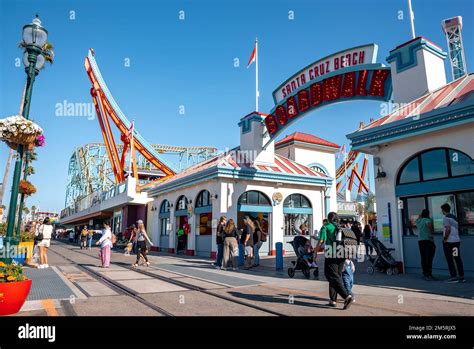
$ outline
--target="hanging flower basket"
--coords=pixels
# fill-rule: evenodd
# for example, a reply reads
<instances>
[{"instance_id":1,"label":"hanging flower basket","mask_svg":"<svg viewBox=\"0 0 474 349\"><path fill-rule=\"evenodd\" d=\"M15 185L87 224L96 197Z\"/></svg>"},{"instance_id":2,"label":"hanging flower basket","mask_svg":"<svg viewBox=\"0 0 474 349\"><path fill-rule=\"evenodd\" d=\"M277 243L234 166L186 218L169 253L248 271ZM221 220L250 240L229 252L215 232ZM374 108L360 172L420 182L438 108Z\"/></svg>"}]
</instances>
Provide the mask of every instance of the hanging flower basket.
<instances>
[{"instance_id":1,"label":"hanging flower basket","mask_svg":"<svg viewBox=\"0 0 474 349\"><path fill-rule=\"evenodd\" d=\"M30 144L36 144L38 136L43 134L43 130L41 127L30 120L25 119L24 117L19 115L15 115L4 119L0 119L0 139L6 142L11 148L16 149L20 143L21 144L27 146ZM44 144L44 137L43 142Z\"/></svg>"},{"instance_id":2,"label":"hanging flower basket","mask_svg":"<svg viewBox=\"0 0 474 349\"><path fill-rule=\"evenodd\" d=\"M23 267L15 263L10 264L6 264L0 261L0 315L9 315L19 312L25 301L30 291L32 282L23 273Z\"/></svg>"},{"instance_id":3,"label":"hanging flower basket","mask_svg":"<svg viewBox=\"0 0 474 349\"><path fill-rule=\"evenodd\" d=\"M36 193L36 187L30 182L26 180L21 180L19 186L19 193L22 194L26 195L28 196L33 194Z\"/></svg>"}]
</instances>

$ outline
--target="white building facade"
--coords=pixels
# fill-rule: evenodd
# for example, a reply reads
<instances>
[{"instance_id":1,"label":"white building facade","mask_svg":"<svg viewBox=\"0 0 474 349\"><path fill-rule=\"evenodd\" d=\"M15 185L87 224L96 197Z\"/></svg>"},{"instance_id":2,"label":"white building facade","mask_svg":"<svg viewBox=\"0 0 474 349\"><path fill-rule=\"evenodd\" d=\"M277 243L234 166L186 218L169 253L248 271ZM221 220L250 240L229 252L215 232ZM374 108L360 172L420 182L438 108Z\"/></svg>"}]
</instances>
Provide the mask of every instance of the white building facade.
<instances>
[{"instance_id":1,"label":"white building facade","mask_svg":"<svg viewBox=\"0 0 474 349\"><path fill-rule=\"evenodd\" d=\"M395 48L387 59L391 64L394 88L394 102L402 103L397 109L347 136L351 141L352 149L373 155L377 176L375 181L379 237L390 247L395 248L395 257L403 263L406 271L420 272L421 268L418 246L418 234L415 222L423 209L429 209L434 224L436 252L433 264L434 272L447 274L447 266L442 243L443 218L440 207L443 203L449 203L460 225L461 253L466 275L474 273L474 188L474 76L469 74L447 84L445 78L444 65L440 64L446 55L440 48L423 38L417 38Z\"/></svg>"},{"instance_id":2,"label":"white building facade","mask_svg":"<svg viewBox=\"0 0 474 349\"><path fill-rule=\"evenodd\" d=\"M305 140L296 134L286 137L288 141L275 146L274 142L267 143L263 122L265 115L256 112L243 117L239 123L241 134L241 143L239 147L193 166L148 190L148 195L154 200L148 205L147 220L148 230L158 250L171 253L179 252L189 255L197 255L207 257L215 257L217 249L216 242L216 229L218 220L222 216L234 219L241 229L244 215L260 221L264 229L269 233L268 238L260 250L261 255L275 255L276 243L283 242L283 251L293 251L288 242L299 233L301 224L306 224L311 233L320 228L323 220L331 206L336 209L335 194L331 197L332 192L335 187L335 154L339 147L335 144L310 135ZM299 162L294 159L304 155L308 163ZM185 233L180 238L177 233L181 228Z\"/></svg>"}]
</instances>

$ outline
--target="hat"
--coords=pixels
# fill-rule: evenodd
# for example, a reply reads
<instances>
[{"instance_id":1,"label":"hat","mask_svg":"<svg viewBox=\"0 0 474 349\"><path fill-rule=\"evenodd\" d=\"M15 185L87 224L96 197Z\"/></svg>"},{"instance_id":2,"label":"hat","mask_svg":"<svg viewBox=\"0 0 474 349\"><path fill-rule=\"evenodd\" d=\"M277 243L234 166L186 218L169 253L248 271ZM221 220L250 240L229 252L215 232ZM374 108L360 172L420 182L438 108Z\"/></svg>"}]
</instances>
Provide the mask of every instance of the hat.
<instances>
[{"instance_id":1,"label":"hat","mask_svg":"<svg viewBox=\"0 0 474 349\"><path fill-rule=\"evenodd\" d=\"M138 219L137 224L143 224L143 220L139 220Z\"/></svg>"}]
</instances>

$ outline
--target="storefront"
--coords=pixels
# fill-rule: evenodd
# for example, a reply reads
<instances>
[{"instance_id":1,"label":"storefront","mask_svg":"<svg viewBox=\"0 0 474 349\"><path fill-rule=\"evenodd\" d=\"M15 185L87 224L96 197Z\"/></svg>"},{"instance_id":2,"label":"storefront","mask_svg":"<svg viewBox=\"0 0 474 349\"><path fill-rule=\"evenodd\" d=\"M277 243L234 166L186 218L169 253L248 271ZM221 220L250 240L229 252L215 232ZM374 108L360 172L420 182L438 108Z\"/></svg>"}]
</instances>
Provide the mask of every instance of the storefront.
<instances>
[{"instance_id":1,"label":"storefront","mask_svg":"<svg viewBox=\"0 0 474 349\"><path fill-rule=\"evenodd\" d=\"M212 206L211 195L208 190L202 190L198 195L195 201L196 202L194 210L194 214L196 215L196 246L195 250L197 255L210 255L212 246L212 222L213 218L212 213Z\"/></svg>"},{"instance_id":2,"label":"storefront","mask_svg":"<svg viewBox=\"0 0 474 349\"><path fill-rule=\"evenodd\" d=\"M267 234L268 238L262 245L260 249L260 254L265 255L269 253L271 244L270 240L272 235L268 235L269 229L269 222L271 222L272 206L270 200L267 195L259 191L252 190L243 193L238 200L238 220L237 225L239 229L244 229L244 217L246 216L250 217L254 221L258 221L263 231Z\"/></svg>"},{"instance_id":3,"label":"storefront","mask_svg":"<svg viewBox=\"0 0 474 349\"><path fill-rule=\"evenodd\" d=\"M160 247L165 246L167 251L169 244L169 235L171 223L170 212L170 202L167 200L163 200L160 206L159 215L159 230L158 228L159 236L159 241L158 246Z\"/></svg>"},{"instance_id":4,"label":"storefront","mask_svg":"<svg viewBox=\"0 0 474 349\"><path fill-rule=\"evenodd\" d=\"M188 211L188 200L185 195L181 195L176 201L175 220L175 232L174 230L175 238L175 247L174 251L178 254L186 254L188 237L189 232Z\"/></svg>"},{"instance_id":5,"label":"storefront","mask_svg":"<svg viewBox=\"0 0 474 349\"><path fill-rule=\"evenodd\" d=\"M157 220L150 227L158 230L160 251L171 252L179 248L189 255L197 255L207 257L215 257L217 249L216 240L216 229L221 216L234 219L239 229L243 227L243 217L248 216L258 221L267 234L267 240L260 249L260 255L274 255L277 243L291 240L297 230L287 228L288 234L285 238L285 225L298 228L303 222L307 225L310 232L314 233L314 227L320 227L332 200L328 194L334 187L335 165L334 154L339 146L318 138L318 142L325 142L332 147L320 149L303 142L288 143L276 153L273 143L264 148L264 115L253 113L241 119L241 146L195 165L185 170L173 177L147 189L148 195L154 200L149 206L149 216ZM318 163L328 169L327 174L295 161L293 153L303 157L310 163ZM179 244L177 234L179 228L183 228L187 233ZM164 233L171 224L173 231L169 237ZM151 212L156 207L160 208L160 214L154 216ZM253 150L242 149L242 145L252 145ZM293 253L292 247L284 245L284 250ZM257 155L249 160L249 154ZM288 157L281 154L288 153Z\"/></svg>"},{"instance_id":6,"label":"storefront","mask_svg":"<svg viewBox=\"0 0 474 349\"><path fill-rule=\"evenodd\" d=\"M389 247L395 248L394 252L397 259L403 262L406 271L420 273L420 255L418 245L418 233L415 222L424 208L428 209L434 224L436 251L433 266L434 274L447 274L447 265L442 246L443 218L440 207L446 202L450 205L459 225L462 258L466 275L474 274L474 105L473 101L474 85L474 75L466 75L447 84L438 85L444 79L444 65L424 64L423 57L431 55L431 59L442 61L446 54L420 37L394 49L386 60L392 63L392 73L397 75L394 81L395 102L404 102L400 107L347 136L351 140L353 149L374 155L375 180L379 239ZM403 60L390 58L402 54L407 59L416 54L415 64L401 68ZM402 96L408 100L396 100Z\"/></svg>"},{"instance_id":7,"label":"storefront","mask_svg":"<svg viewBox=\"0 0 474 349\"><path fill-rule=\"evenodd\" d=\"M308 235L313 233L313 221L312 217L313 213L312 207L310 201L304 195L298 194L291 194L285 199L283 204L284 224L284 235L285 249L292 251L292 247L287 243L293 240L296 235L305 235L309 237ZM302 231L303 225L306 227L306 231Z\"/></svg>"}]
</instances>

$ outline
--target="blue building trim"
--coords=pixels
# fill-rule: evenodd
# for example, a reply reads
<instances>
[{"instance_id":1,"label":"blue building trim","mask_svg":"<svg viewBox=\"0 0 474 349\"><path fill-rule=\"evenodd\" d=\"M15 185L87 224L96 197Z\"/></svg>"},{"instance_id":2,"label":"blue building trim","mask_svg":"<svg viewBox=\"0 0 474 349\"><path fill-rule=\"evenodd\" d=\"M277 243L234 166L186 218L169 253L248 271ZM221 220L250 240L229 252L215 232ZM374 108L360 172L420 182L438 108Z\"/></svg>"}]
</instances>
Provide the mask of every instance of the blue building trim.
<instances>
[{"instance_id":1,"label":"blue building trim","mask_svg":"<svg viewBox=\"0 0 474 349\"><path fill-rule=\"evenodd\" d=\"M329 172L326 167L319 163L312 163L308 165L307 166L307 167L312 168L317 166L318 167L322 169L326 175L329 175Z\"/></svg>"},{"instance_id":2,"label":"blue building trim","mask_svg":"<svg viewBox=\"0 0 474 349\"><path fill-rule=\"evenodd\" d=\"M469 175L465 176L446 178L438 180L433 180L408 184L398 185L395 188L396 197L411 196L446 192L467 190L474 189L474 175Z\"/></svg>"},{"instance_id":3,"label":"blue building trim","mask_svg":"<svg viewBox=\"0 0 474 349\"><path fill-rule=\"evenodd\" d=\"M246 117L239 122L238 125L241 129L241 133L243 134L251 132L252 128L252 121L256 121L262 123L263 125L264 121L264 117L258 114L250 114L252 115Z\"/></svg>"},{"instance_id":4,"label":"blue building trim","mask_svg":"<svg viewBox=\"0 0 474 349\"><path fill-rule=\"evenodd\" d=\"M311 208L296 208L284 207L283 209L283 213L286 214L311 214L313 213L313 209Z\"/></svg>"},{"instance_id":5,"label":"blue building trim","mask_svg":"<svg viewBox=\"0 0 474 349\"><path fill-rule=\"evenodd\" d=\"M181 209L183 210L176 210L174 214L175 217L182 216L186 216L188 213L189 212L185 209Z\"/></svg>"},{"instance_id":6,"label":"blue building trim","mask_svg":"<svg viewBox=\"0 0 474 349\"><path fill-rule=\"evenodd\" d=\"M270 213L273 211L272 206L268 206L250 205L238 205L238 211L241 212L261 212Z\"/></svg>"},{"instance_id":7,"label":"blue building trim","mask_svg":"<svg viewBox=\"0 0 474 349\"><path fill-rule=\"evenodd\" d=\"M167 213L159 213L159 218L161 219L170 218L170 212L165 212Z\"/></svg>"},{"instance_id":8,"label":"blue building trim","mask_svg":"<svg viewBox=\"0 0 474 349\"><path fill-rule=\"evenodd\" d=\"M474 121L474 104L470 101L464 101L464 102L438 109L419 115L419 117L411 117L396 121L367 130L357 131L347 135L347 137L351 142L351 146L353 150L358 150L364 147L375 145L386 142L402 139L408 135L412 136L427 133Z\"/></svg>"},{"instance_id":9,"label":"blue building trim","mask_svg":"<svg viewBox=\"0 0 474 349\"><path fill-rule=\"evenodd\" d=\"M204 213L208 213L212 212L212 205L210 205L208 206L196 207L194 210L195 213L198 214Z\"/></svg>"},{"instance_id":10,"label":"blue building trim","mask_svg":"<svg viewBox=\"0 0 474 349\"><path fill-rule=\"evenodd\" d=\"M447 58L447 53L442 51L441 49L435 46L425 39L420 37L403 46L390 51L390 55L385 59L389 63L396 61L397 74L404 71L417 65L418 64L416 55L417 51L423 48L443 59Z\"/></svg>"},{"instance_id":11,"label":"blue building trim","mask_svg":"<svg viewBox=\"0 0 474 349\"><path fill-rule=\"evenodd\" d=\"M251 180L259 180L266 181L319 186L326 187L331 187L333 180L332 178L280 173L267 171L248 169L241 169L215 166L192 175L187 176L177 180L175 180L168 184L164 183L155 188L148 191L150 196L157 196L171 190L175 190L190 186L201 182L217 178L229 178Z\"/></svg>"}]
</instances>

